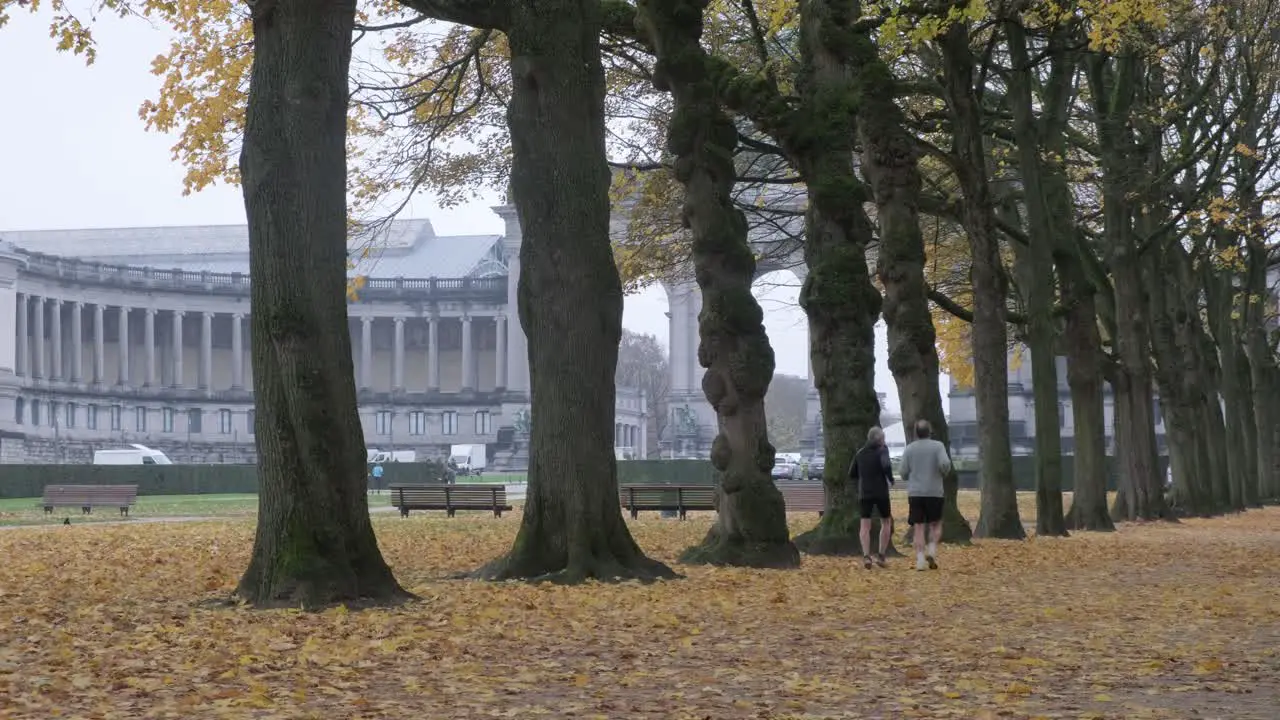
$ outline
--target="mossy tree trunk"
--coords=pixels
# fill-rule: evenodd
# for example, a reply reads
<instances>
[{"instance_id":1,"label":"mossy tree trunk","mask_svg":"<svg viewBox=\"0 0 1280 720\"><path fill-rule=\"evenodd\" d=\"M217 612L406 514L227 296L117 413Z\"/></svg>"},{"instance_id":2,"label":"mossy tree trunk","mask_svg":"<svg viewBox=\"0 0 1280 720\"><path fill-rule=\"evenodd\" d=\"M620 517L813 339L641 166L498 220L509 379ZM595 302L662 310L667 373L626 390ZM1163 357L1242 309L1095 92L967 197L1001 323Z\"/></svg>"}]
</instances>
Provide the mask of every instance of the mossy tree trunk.
<instances>
[{"instance_id":1,"label":"mossy tree trunk","mask_svg":"<svg viewBox=\"0 0 1280 720\"><path fill-rule=\"evenodd\" d=\"M904 115L896 103L897 84L867 29L852 35L850 46L856 59L857 125L862 151L862 170L873 187L880 241L877 274L886 292L882 312L887 325L888 361L898 392L903 426L909 433L917 420L926 419L934 429L934 437L950 448L948 430L939 387L939 360L925 274L926 257L919 212L921 183L915 139L906 128ZM965 544L972 538L972 529L958 507L958 477L954 467L944 480L943 542Z\"/></svg>"},{"instance_id":2,"label":"mossy tree trunk","mask_svg":"<svg viewBox=\"0 0 1280 720\"><path fill-rule=\"evenodd\" d=\"M253 6L254 49L241 166L250 242L252 289L251 347L257 397L255 432L260 480L259 517L250 563L238 586L239 595L256 606L319 607L336 602L387 601L408 597L381 556L369 517L366 489L366 450L358 414L347 315L346 125L350 52L355 12L355 0L274 0Z\"/></svg>"},{"instance_id":3,"label":"mossy tree trunk","mask_svg":"<svg viewBox=\"0 0 1280 720\"><path fill-rule=\"evenodd\" d=\"M1006 315L1007 283L995 227L986 169L987 161L983 132L983 114L974 88L974 57L967 23L957 20L945 32L940 43L946 99L952 120L953 160L962 194L961 221L969 240L972 258L971 278L974 302L974 319L971 331L981 470L981 511L974 535L980 537L1023 539L1026 534L1019 516L1012 470L1007 382L1008 360Z\"/></svg>"},{"instance_id":4,"label":"mossy tree trunk","mask_svg":"<svg viewBox=\"0 0 1280 720\"><path fill-rule=\"evenodd\" d=\"M1053 258L1057 234L1074 231L1073 227L1063 227L1065 218L1055 220L1051 214L1042 178L1043 148L1041 141L1041 124L1033 113L1032 72L1025 32L1018 19L1004 22L1007 42L1013 67L1009 73L1009 100L1012 109L1013 127L1029 229L1030 245L1018 254L1026 276L1024 292L1028 314L1028 343L1030 347L1034 406L1036 463L1037 536L1065 536L1067 532L1063 508L1061 426L1056 355L1058 330L1053 316L1056 282ZM1051 92L1067 82L1066 69L1058 65L1047 84Z\"/></svg>"},{"instance_id":5,"label":"mossy tree trunk","mask_svg":"<svg viewBox=\"0 0 1280 720\"><path fill-rule=\"evenodd\" d=\"M706 53L701 45L702 17L709 0L641 0L637 13L656 52L655 87L671 92L674 103L667 148L675 158L675 175L686 191L682 222L692 231L692 256L704 304L699 320L699 362L705 369L703 391L719 417L720 431L713 443L711 461L721 475L717 520L703 543L686 551L683 561L758 567L789 568L799 566L800 556L789 536L783 500L770 475L775 452L767 437L764 398L774 370L774 356L764 329L762 310L750 290L757 264L748 241L746 217L734 206L731 194L736 175L733 159L739 131L720 105L720 91L711 80Z\"/></svg>"},{"instance_id":6,"label":"mossy tree trunk","mask_svg":"<svg viewBox=\"0 0 1280 720\"><path fill-rule=\"evenodd\" d=\"M809 321L813 373L822 408L826 466L823 478L830 504L816 528L795 538L798 548L813 554L860 554L878 552L878 526L872 536L873 548L860 548L858 488L846 478L848 469L869 428L879 422L880 409L875 390L874 326L882 301L870 278L866 252L875 231L861 206L867 193L854 168L854 92L850 77L849 43L856 42L853 27L860 15L859 3L845 0L807 0L800 4L800 32L801 72L798 79L799 105L792 134L785 143L805 180L809 198L804 249L808 273L799 299Z\"/></svg>"},{"instance_id":7,"label":"mossy tree trunk","mask_svg":"<svg viewBox=\"0 0 1280 720\"><path fill-rule=\"evenodd\" d=\"M529 340L532 417L528 496L512 551L477 572L481 578L514 579L565 581L674 578L670 568L644 555L628 531L620 509L612 431L616 397L615 374L622 327L623 294L610 243L609 172L605 156L604 77L599 46L600 4L591 0L511 0L505 29L511 53L512 94L507 110L513 150L511 189L523 232L518 304L520 322Z\"/></svg>"}]
</instances>

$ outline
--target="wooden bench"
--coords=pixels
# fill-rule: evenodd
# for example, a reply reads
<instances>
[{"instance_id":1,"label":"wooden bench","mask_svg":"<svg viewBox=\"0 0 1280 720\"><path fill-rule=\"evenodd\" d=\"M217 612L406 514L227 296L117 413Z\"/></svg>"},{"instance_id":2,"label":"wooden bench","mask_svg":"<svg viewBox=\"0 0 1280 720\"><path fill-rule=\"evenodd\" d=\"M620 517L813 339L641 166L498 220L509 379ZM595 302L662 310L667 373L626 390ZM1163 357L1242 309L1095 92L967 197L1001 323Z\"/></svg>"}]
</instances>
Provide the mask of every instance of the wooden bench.
<instances>
[{"instance_id":1,"label":"wooden bench","mask_svg":"<svg viewBox=\"0 0 1280 720\"><path fill-rule=\"evenodd\" d=\"M777 482L776 485L782 494L787 512L817 512L821 516L825 511L825 490L822 483L806 482Z\"/></svg>"},{"instance_id":2,"label":"wooden bench","mask_svg":"<svg viewBox=\"0 0 1280 720\"><path fill-rule=\"evenodd\" d=\"M402 485L394 484L389 487L392 506L398 508L402 517L408 517L410 510L445 510L448 517L454 517L457 510L490 510L497 517L501 517L502 512L513 510L507 501L505 484Z\"/></svg>"},{"instance_id":3,"label":"wooden bench","mask_svg":"<svg viewBox=\"0 0 1280 720\"><path fill-rule=\"evenodd\" d=\"M90 514L93 507L114 507L119 509L121 515L128 516L131 507L136 503L138 485L49 485L44 488L42 505L46 514L51 514L56 507L81 507L83 514Z\"/></svg>"},{"instance_id":4,"label":"wooden bench","mask_svg":"<svg viewBox=\"0 0 1280 720\"><path fill-rule=\"evenodd\" d=\"M685 520L688 511L715 511L715 487L710 485L658 485L620 485L620 502L623 508L629 510L632 519L637 518L640 511L676 511L681 520Z\"/></svg>"}]
</instances>

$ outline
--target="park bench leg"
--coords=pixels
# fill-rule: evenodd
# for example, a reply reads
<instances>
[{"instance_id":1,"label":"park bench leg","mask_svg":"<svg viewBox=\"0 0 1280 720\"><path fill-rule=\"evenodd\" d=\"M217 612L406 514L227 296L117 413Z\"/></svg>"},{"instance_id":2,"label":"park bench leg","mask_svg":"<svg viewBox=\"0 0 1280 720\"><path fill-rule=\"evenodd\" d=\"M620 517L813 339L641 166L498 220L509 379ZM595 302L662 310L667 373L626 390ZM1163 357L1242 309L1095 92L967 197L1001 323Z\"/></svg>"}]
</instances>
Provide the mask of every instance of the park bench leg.
<instances>
[{"instance_id":1,"label":"park bench leg","mask_svg":"<svg viewBox=\"0 0 1280 720\"><path fill-rule=\"evenodd\" d=\"M82 514L91 514L91 507L82 507Z\"/></svg>"},{"instance_id":2,"label":"park bench leg","mask_svg":"<svg viewBox=\"0 0 1280 720\"><path fill-rule=\"evenodd\" d=\"M54 508L51 506L45 506L44 508L45 514L50 514L52 513Z\"/></svg>"},{"instance_id":3,"label":"park bench leg","mask_svg":"<svg viewBox=\"0 0 1280 720\"><path fill-rule=\"evenodd\" d=\"M451 518L455 517L455 509L450 507L451 508L446 508L447 517Z\"/></svg>"},{"instance_id":4,"label":"park bench leg","mask_svg":"<svg viewBox=\"0 0 1280 720\"><path fill-rule=\"evenodd\" d=\"M400 507L400 514L402 518L407 518L409 515L409 511L407 507Z\"/></svg>"}]
</instances>

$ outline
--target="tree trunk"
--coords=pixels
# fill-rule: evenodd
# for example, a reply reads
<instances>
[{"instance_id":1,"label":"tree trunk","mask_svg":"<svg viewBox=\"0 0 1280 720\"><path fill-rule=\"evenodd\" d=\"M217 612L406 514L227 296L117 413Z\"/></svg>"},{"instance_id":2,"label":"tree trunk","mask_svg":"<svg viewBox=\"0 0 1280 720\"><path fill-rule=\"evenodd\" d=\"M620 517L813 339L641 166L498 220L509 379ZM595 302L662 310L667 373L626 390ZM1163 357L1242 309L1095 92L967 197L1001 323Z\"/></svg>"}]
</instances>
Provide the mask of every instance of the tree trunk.
<instances>
[{"instance_id":1,"label":"tree trunk","mask_svg":"<svg viewBox=\"0 0 1280 720\"><path fill-rule=\"evenodd\" d=\"M1233 410L1237 413L1237 421L1243 429L1242 446L1244 465L1244 472L1242 492L1245 506L1252 508L1261 507L1257 483L1259 470L1258 461L1258 436L1254 410L1255 398L1248 361L1241 344L1237 344L1232 347L1237 376L1241 385L1239 398Z\"/></svg>"},{"instance_id":2,"label":"tree trunk","mask_svg":"<svg viewBox=\"0 0 1280 720\"><path fill-rule=\"evenodd\" d=\"M1004 23L1013 68L1009 74L1009 90L1024 198L1030 231L1030 247L1020 253L1028 279L1025 296L1028 313L1028 343L1030 347L1034 406L1036 465L1037 536L1066 536L1067 532L1063 509L1061 427L1056 360L1057 330L1053 316L1055 293L1054 252L1056 247L1055 236L1065 230L1051 216L1042 179L1042 147L1038 123L1032 110L1031 65L1027 52L1025 32L1017 20Z\"/></svg>"},{"instance_id":3,"label":"tree trunk","mask_svg":"<svg viewBox=\"0 0 1280 720\"><path fill-rule=\"evenodd\" d=\"M1246 345L1255 400L1253 408L1257 432L1258 496L1261 501L1274 502L1280 494L1280 454L1277 443L1280 438L1280 410L1274 400L1280 391L1275 382L1277 373L1274 359L1267 344L1266 331L1260 323L1247 329Z\"/></svg>"},{"instance_id":4,"label":"tree trunk","mask_svg":"<svg viewBox=\"0 0 1280 720\"><path fill-rule=\"evenodd\" d=\"M763 326L763 314L751 291L756 265L748 239L746 218L733 205L732 190L736 177L733 157L739 135L733 120L721 109L720 92L707 73L708 59L701 45L702 15L708 0L642 0L638 14L653 43L657 60L654 76L655 88L671 91L674 103L667 147L675 157L675 174L686 190L682 222L692 230L692 256L704 303L699 320L700 337L699 362L706 370L702 389L719 417L720 432L712 444L711 461L721 475L717 521L702 544L685 551L685 562L785 568L799 566L799 554L789 536L783 500L770 475L776 450L769 442L763 401L774 370L774 356Z\"/></svg>"},{"instance_id":5,"label":"tree trunk","mask_svg":"<svg viewBox=\"0 0 1280 720\"><path fill-rule=\"evenodd\" d=\"M1079 261L1069 261L1062 270L1064 298L1070 309L1066 318L1065 343L1068 363L1067 372L1071 396L1074 445L1074 485L1071 508L1066 517L1066 527L1074 530L1111 531L1115 529L1107 506L1107 481L1110 471L1107 465L1101 341L1097 325L1094 291L1079 267Z\"/></svg>"},{"instance_id":6,"label":"tree trunk","mask_svg":"<svg viewBox=\"0 0 1280 720\"><path fill-rule=\"evenodd\" d=\"M250 563L238 586L238 594L256 606L318 607L337 602L394 600L407 597L380 554L369 516L366 488L366 450L358 414L346 306L346 127L348 73L355 9L355 0L278 0L253 7L254 52L243 149L240 160L250 240L252 289L251 347L257 397L255 432L261 487L258 524Z\"/></svg>"},{"instance_id":7,"label":"tree trunk","mask_svg":"<svg viewBox=\"0 0 1280 720\"><path fill-rule=\"evenodd\" d=\"M806 183L808 198L804 252L808 272L799 300L809 320L812 367L821 402L826 463L824 484L831 503L815 528L794 539L800 550L815 554L869 554L878 551L878 520L873 528L871 548L861 548L859 535L860 519L857 483L847 482L847 471L869 428L879 423L880 408L875 390L874 324L880 313L881 297L871 281L865 251L875 232L861 205L866 193L854 169L853 127L855 123L849 49L828 44L838 37L853 37L856 44L864 41L865 35L847 36L859 16L856 3L809 0L800 4L800 49L805 69L796 85L807 121L784 144Z\"/></svg>"},{"instance_id":8,"label":"tree trunk","mask_svg":"<svg viewBox=\"0 0 1280 720\"><path fill-rule=\"evenodd\" d=\"M511 189L523 232L518 299L519 319L529 341L532 417L527 498L518 535L509 554L476 571L481 578L500 580L519 578L571 583L587 580L653 579L675 577L670 568L644 555L628 531L620 509L612 432L616 396L615 377L622 326L623 294L610 243L609 173L605 153L604 80L599 44L600 4L591 0L512 0L507 34L513 83L507 114L513 149Z\"/></svg>"},{"instance_id":9,"label":"tree trunk","mask_svg":"<svg viewBox=\"0 0 1280 720\"><path fill-rule=\"evenodd\" d=\"M862 150L862 169L873 186L880 240L877 274L885 290L883 313L888 328L889 366L897 387L904 430L909 433L917 420L926 419L934 429L934 437L949 448L949 434L939 388L939 359L936 346L936 334L929 306L924 270L926 257L919 212L921 184L915 138L905 129L905 118L895 102L897 86L867 30L851 38L862 60L855 77L859 90L858 129ZM958 477L954 467L944 479L943 542L965 544L972 538L972 528L957 507Z\"/></svg>"},{"instance_id":10,"label":"tree trunk","mask_svg":"<svg viewBox=\"0 0 1280 720\"><path fill-rule=\"evenodd\" d=\"M946 31L941 43L947 99L951 111L956 172L963 195L961 219L969 239L972 257L971 277L974 301L974 321L971 329L981 470L981 509L975 535L981 537L1024 539L1026 535L1019 516L1015 487L1012 475L1007 384L1008 360L1006 316L1007 284L994 224L987 177L981 113L974 91L974 61L967 24L958 20Z\"/></svg>"}]
</instances>

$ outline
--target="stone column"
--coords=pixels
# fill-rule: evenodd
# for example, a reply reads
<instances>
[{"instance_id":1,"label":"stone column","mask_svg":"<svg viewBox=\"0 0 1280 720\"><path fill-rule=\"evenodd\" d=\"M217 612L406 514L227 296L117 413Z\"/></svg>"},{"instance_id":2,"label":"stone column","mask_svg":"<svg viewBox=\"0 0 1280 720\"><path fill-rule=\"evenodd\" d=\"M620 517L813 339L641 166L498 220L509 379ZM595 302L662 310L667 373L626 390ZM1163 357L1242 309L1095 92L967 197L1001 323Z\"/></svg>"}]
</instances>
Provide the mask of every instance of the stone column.
<instances>
[{"instance_id":1,"label":"stone column","mask_svg":"<svg viewBox=\"0 0 1280 720\"><path fill-rule=\"evenodd\" d=\"M65 380L63 369L63 338L61 317L62 301L54 298L50 302L51 310L51 327L50 331L51 345L51 369L50 378L56 380Z\"/></svg>"},{"instance_id":2,"label":"stone column","mask_svg":"<svg viewBox=\"0 0 1280 720\"><path fill-rule=\"evenodd\" d=\"M130 308L122 305L119 309L119 326L118 337L119 359L119 385L127 387L130 383L129 326L129 316Z\"/></svg>"},{"instance_id":3,"label":"stone column","mask_svg":"<svg viewBox=\"0 0 1280 720\"><path fill-rule=\"evenodd\" d=\"M47 378L47 371L45 363L45 329L45 297L36 297L34 307L34 326L33 333L34 349L33 378Z\"/></svg>"},{"instance_id":4,"label":"stone column","mask_svg":"<svg viewBox=\"0 0 1280 720\"><path fill-rule=\"evenodd\" d=\"M154 387L158 385L156 373L157 371L155 333L155 320L157 312L156 308L147 308L145 312L144 327L144 336L145 370L144 385L148 387Z\"/></svg>"},{"instance_id":5,"label":"stone column","mask_svg":"<svg viewBox=\"0 0 1280 720\"><path fill-rule=\"evenodd\" d=\"M474 389L472 345L472 327L470 315L464 313L461 318L461 353L462 375L461 385L463 390Z\"/></svg>"},{"instance_id":6,"label":"stone column","mask_svg":"<svg viewBox=\"0 0 1280 720\"><path fill-rule=\"evenodd\" d=\"M30 348L28 323L30 311L29 295L24 293L18 295L17 304L17 317L15 374L29 377L31 373L30 362Z\"/></svg>"},{"instance_id":7,"label":"stone column","mask_svg":"<svg viewBox=\"0 0 1280 720\"><path fill-rule=\"evenodd\" d=\"M71 320L72 360L70 377L73 383L83 383L83 314L84 304L77 300L73 305L73 310Z\"/></svg>"},{"instance_id":8,"label":"stone column","mask_svg":"<svg viewBox=\"0 0 1280 720\"><path fill-rule=\"evenodd\" d=\"M440 386L439 373L440 362L439 358L438 325L439 319L434 309L428 319L429 324L428 331L428 390L432 392L438 391Z\"/></svg>"},{"instance_id":9,"label":"stone column","mask_svg":"<svg viewBox=\"0 0 1280 720\"><path fill-rule=\"evenodd\" d=\"M372 379L372 316L361 316L361 356L359 389L370 389Z\"/></svg>"},{"instance_id":10,"label":"stone column","mask_svg":"<svg viewBox=\"0 0 1280 720\"><path fill-rule=\"evenodd\" d=\"M507 321L505 313L500 312L495 318L495 389L502 389L506 387L507 379L507 358L506 354L507 346Z\"/></svg>"},{"instance_id":11,"label":"stone column","mask_svg":"<svg viewBox=\"0 0 1280 720\"><path fill-rule=\"evenodd\" d=\"M405 318L401 317L393 317L394 325L393 374L393 391L404 391L404 365L405 343L404 330Z\"/></svg>"},{"instance_id":12,"label":"stone column","mask_svg":"<svg viewBox=\"0 0 1280 720\"><path fill-rule=\"evenodd\" d=\"M207 391L212 389L212 326L214 314L207 311L202 313L201 344L199 387Z\"/></svg>"},{"instance_id":13,"label":"stone column","mask_svg":"<svg viewBox=\"0 0 1280 720\"><path fill-rule=\"evenodd\" d=\"M100 385L105 383L105 322L104 318L105 308L102 303L94 304L94 383Z\"/></svg>"},{"instance_id":14,"label":"stone column","mask_svg":"<svg viewBox=\"0 0 1280 720\"><path fill-rule=\"evenodd\" d=\"M173 371L172 383L175 388L184 386L183 349L183 311L175 310L173 314L173 357L172 361Z\"/></svg>"},{"instance_id":15,"label":"stone column","mask_svg":"<svg viewBox=\"0 0 1280 720\"><path fill-rule=\"evenodd\" d=\"M243 389L244 385L243 342L243 314L237 313L232 316L232 374L232 389Z\"/></svg>"},{"instance_id":16,"label":"stone column","mask_svg":"<svg viewBox=\"0 0 1280 720\"><path fill-rule=\"evenodd\" d=\"M527 338L519 321L518 306L518 285L520 274L520 264L519 255L522 242L522 231L520 227L516 210L512 204L492 208L505 221L504 254L508 269L507 311L509 315L507 326L507 371L506 386L509 391L520 393L529 393L529 375Z\"/></svg>"}]
</instances>

